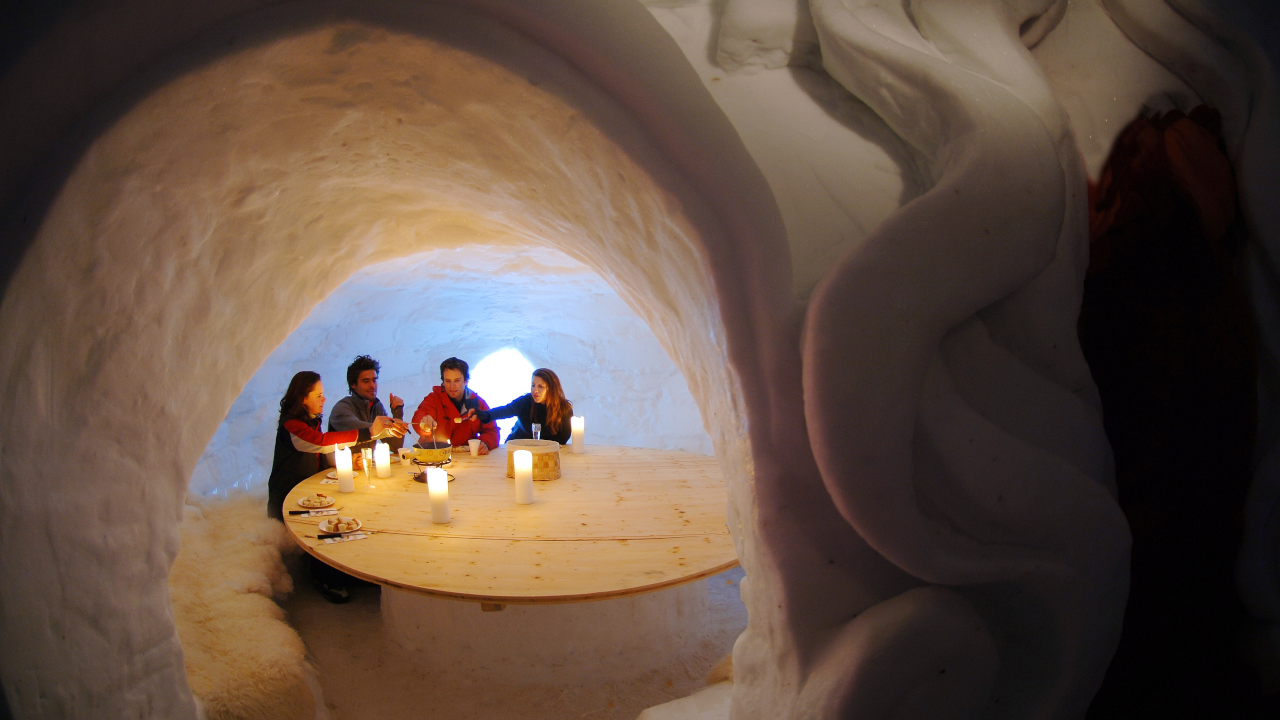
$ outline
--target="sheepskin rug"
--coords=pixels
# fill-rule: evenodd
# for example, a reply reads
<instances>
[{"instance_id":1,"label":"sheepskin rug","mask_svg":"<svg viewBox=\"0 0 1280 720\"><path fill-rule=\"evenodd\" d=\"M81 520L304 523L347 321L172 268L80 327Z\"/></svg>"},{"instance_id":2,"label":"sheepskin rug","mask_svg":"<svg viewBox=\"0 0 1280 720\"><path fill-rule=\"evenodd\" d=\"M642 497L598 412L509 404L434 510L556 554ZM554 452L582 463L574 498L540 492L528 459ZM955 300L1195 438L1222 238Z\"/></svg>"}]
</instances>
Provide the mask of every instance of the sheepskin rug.
<instances>
[{"instance_id":1,"label":"sheepskin rug","mask_svg":"<svg viewBox=\"0 0 1280 720\"><path fill-rule=\"evenodd\" d=\"M286 596L292 589L292 580L282 560L282 550L292 549L281 524L265 517L265 496L242 493L225 498L189 498L181 528L181 547L169 577L174 616L185 659L185 668L190 686L200 703L204 716L213 720L301 720L328 716L305 645L273 598Z\"/></svg>"}]
</instances>

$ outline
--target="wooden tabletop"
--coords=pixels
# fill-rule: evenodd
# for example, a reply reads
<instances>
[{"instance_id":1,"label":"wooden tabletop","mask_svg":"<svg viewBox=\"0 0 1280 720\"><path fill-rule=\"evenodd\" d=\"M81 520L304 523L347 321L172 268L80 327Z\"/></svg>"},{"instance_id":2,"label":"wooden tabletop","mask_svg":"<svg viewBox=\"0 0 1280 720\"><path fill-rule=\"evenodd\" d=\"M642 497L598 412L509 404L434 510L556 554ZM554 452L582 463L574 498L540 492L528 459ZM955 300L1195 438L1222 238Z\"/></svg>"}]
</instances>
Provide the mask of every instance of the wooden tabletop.
<instances>
[{"instance_id":1,"label":"wooden tabletop","mask_svg":"<svg viewBox=\"0 0 1280 720\"><path fill-rule=\"evenodd\" d=\"M587 601L643 593L719 573L738 565L726 518L726 491L716 458L683 452L620 447L591 446L588 453L573 455L565 447L561 453L562 478L534 483L534 504L515 504L513 480L506 477L506 447L483 457L457 456L448 470L456 479L450 483L451 523L432 524L428 491L395 462L391 478L374 478L369 488L364 473L357 473L355 493L338 493L336 484L322 484L324 471L302 482L286 497L285 510L302 510L296 500L315 491L336 497L341 516L358 518L372 534L364 540L329 544L315 538L320 517L286 517L286 526L301 547L324 562L369 581L433 595L491 603L533 604Z\"/></svg>"}]
</instances>

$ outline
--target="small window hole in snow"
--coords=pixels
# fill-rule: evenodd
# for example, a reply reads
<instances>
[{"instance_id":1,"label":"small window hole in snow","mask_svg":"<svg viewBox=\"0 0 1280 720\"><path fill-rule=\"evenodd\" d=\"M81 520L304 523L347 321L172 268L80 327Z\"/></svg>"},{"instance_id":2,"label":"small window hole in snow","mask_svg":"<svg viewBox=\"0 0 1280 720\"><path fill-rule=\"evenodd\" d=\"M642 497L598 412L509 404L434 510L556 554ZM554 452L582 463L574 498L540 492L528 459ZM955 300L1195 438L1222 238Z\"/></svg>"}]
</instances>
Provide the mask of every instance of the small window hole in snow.
<instances>
[{"instance_id":1,"label":"small window hole in snow","mask_svg":"<svg viewBox=\"0 0 1280 720\"><path fill-rule=\"evenodd\" d=\"M504 348L485 357L472 368L469 387L484 398L492 408L505 404L529 391L531 374L537 368L516 348ZM505 439L516 422L515 418L497 420L500 439Z\"/></svg>"}]
</instances>

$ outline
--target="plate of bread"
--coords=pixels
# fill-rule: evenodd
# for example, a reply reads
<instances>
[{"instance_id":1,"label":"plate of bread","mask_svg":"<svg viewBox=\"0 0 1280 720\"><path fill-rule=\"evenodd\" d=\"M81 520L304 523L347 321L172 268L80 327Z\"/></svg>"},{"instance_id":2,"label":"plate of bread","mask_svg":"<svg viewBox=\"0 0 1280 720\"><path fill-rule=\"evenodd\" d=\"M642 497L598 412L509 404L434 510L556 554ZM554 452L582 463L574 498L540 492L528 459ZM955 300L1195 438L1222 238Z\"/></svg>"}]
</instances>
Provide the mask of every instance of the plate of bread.
<instances>
[{"instance_id":1,"label":"plate of bread","mask_svg":"<svg viewBox=\"0 0 1280 720\"><path fill-rule=\"evenodd\" d=\"M297 501L300 506L311 508L322 508L330 506L336 502L335 498L326 495L322 493L314 493L301 498Z\"/></svg>"},{"instance_id":2,"label":"plate of bread","mask_svg":"<svg viewBox=\"0 0 1280 720\"><path fill-rule=\"evenodd\" d=\"M334 517L326 518L319 523L319 531L326 533L347 533L359 530L363 523L356 518L340 517Z\"/></svg>"}]
</instances>

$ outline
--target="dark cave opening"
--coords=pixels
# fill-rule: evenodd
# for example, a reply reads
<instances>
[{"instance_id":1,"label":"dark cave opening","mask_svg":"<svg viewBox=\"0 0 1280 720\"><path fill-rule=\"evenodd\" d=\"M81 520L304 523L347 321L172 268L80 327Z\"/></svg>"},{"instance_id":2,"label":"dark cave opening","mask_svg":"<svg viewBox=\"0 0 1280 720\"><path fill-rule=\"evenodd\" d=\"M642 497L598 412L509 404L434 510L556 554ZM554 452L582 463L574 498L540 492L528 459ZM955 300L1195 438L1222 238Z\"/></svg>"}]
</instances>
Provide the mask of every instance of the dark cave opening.
<instances>
[{"instance_id":1,"label":"dark cave opening","mask_svg":"<svg viewBox=\"0 0 1280 720\"><path fill-rule=\"evenodd\" d=\"M1079 324L1080 341L1102 398L1105 428L1114 452L1119 503L1128 520L1133 538L1130 592L1119 646L1088 716L1097 719L1177 716L1189 712L1205 717L1273 717L1280 708L1276 694L1267 695L1241 647L1249 618L1235 586L1235 563L1242 541L1245 500L1251 480L1257 423L1257 329L1237 266L1246 231L1239 212L1235 180L1222 143L1220 115L1201 105L1187 114L1177 111L1136 118L1117 139L1098 183L1090 188L1091 253Z\"/></svg>"}]
</instances>

